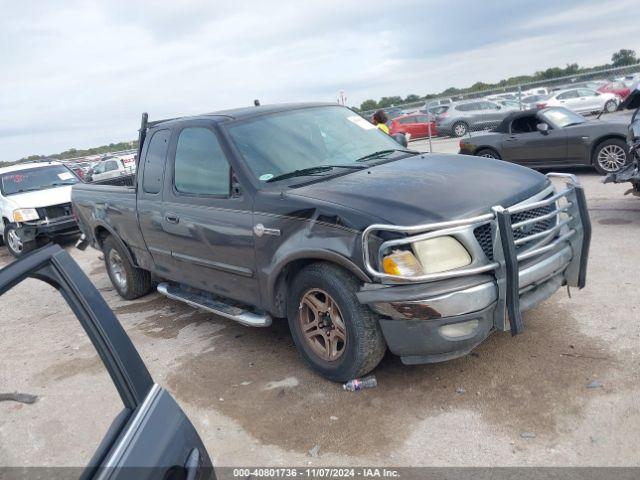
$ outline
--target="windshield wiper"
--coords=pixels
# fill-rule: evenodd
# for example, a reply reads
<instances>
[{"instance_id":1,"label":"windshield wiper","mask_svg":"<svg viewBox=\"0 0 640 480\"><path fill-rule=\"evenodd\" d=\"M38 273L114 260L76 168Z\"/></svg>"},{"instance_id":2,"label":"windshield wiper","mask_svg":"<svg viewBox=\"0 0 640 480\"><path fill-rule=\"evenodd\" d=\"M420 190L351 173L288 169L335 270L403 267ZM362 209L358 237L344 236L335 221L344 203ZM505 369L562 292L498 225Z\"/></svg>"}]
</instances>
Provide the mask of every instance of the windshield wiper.
<instances>
[{"instance_id":1,"label":"windshield wiper","mask_svg":"<svg viewBox=\"0 0 640 480\"><path fill-rule=\"evenodd\" d=\"M378 151L372 153L361 157L355 161L360 162L366 161L372 159L381 158L393 153L396 152L413 153L411 154L419 153L414 151L405 149L387 149Z\"/></svg>"},{"instance_id":2,"label":"windshield wiper","mask_svg":"<svg viewBox=\"0 0 640 480\"><path fill-rule=\"evenodd\" d=\"M340 168L355 169L359 170L367 167L361 165L324 165L322 166L318 166L301 169L296 170L272 177L266 181L266 183L280 180L302 176L311 175L316 173L320 173L332 170L336 168Z\"/></svg>"}]
</instances>

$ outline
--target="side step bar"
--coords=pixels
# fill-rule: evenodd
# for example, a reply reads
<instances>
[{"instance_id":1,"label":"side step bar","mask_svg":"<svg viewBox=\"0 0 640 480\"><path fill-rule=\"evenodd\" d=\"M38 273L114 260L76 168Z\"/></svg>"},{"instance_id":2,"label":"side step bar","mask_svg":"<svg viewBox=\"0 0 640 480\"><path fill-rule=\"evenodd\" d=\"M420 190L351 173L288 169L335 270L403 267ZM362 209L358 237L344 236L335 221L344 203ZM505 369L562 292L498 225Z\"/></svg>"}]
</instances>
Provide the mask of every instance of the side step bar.
<instances>
[{"instance_id":1,"label":"side step bar","mask_svg":"<svg viewBox=\"0 0 640 480\"><path fill-rule=\"evenodd\" d=\"M270 315L266 314L257 314L239 307L225 303L213 295L193 289L187 289L171 283L164 282L159 284L157 288L158 292L172 299L180 301L197 308L206 310L226 318L234 320L244 325L255 327L269 327L272 323L272 319Z\"/></svg>"}]
</instances>

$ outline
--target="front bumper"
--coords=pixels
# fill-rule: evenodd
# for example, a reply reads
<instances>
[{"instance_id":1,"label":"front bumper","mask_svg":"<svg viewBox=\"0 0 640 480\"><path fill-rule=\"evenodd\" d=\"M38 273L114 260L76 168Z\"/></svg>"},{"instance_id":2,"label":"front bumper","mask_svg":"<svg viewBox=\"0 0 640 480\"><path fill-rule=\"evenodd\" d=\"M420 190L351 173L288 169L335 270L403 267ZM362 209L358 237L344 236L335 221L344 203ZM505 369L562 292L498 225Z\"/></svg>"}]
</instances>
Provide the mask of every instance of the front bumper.
<instances>
[{"instance_id":1,"label":"front bumper","mask_svg":"<svg viewBox=\"0 0 640 480\"><path fill-rule=\"evenodd\" d=\"M17 232L21 237L24 242L32 241L42 237L51 237L67 235L79 233L79 229L77 223L73 217L61 217L61 218L40 223L21 223Z\"/></svg>"},{"instance_id":2,"label":"front bumper","mask_svg":"<svg viewBox=\"0 0 640 480\"><path fill-rule=\"evenodd\" d=\"M518 222L512 222L511 215L521 211L527 211L527 205L511 207L512 212L496 206L491 222L494 227L493 264L463 268L455 271L426 275L420 281L411 284L393 285L388 283L391 279L377 271L366 261L369 273L387 283L366 284L358 294L359 300L384 317L380 322L382 330L390 350L401 357L404 363L429 363L447 360L467 354L495 330L510 330L514 336L524 329L521 314L549 297L563 285L583 287L586 279L586 269L591 229L583 190L574 177L568 176L571 181L566 190L545 200L568 218L561 222L559 213L553 232L546 238L538 234L543 241L526 250L517 253L516 244L521 245L523 241L514 239L514 228L520 228ZM478 219L455 221L456 226L446 225L427 226L426 230L435 233L441 229L451 235L452 228L473 226ZM567 204L562 207L558 206L559 199L565 199ZM424 227L411 232L424 232ZM383 226L372 226L375 231ZM368 254L363 239L363 250Z\"/></svg>"}]
</instances>

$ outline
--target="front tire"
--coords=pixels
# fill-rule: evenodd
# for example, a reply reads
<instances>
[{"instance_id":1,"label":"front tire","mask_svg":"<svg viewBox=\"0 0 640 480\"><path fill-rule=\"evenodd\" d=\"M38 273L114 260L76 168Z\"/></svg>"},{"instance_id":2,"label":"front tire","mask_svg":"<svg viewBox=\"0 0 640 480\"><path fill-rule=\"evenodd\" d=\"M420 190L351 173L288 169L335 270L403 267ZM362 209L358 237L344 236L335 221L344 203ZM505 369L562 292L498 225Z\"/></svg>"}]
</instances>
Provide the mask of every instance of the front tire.
<instances>
[{"instance_id":1,"label":"front tire","mask_svg":"<svg viewBox=\"0 0 640 480\"><path fill-rule=\"evenodd\" d=\"M593 154L592 162L595 168L600 174L604 175L618 171L627 164L628 154L628 149L627 145L623 140L617 139L609 139L598 145Z\"/></svg>"},{"instance_id":2,"label":"front tire","mask_svg":"<svg viewBox=\"0 0 640 480\"><path fill-rule=\"evenodd\" d=\"M151 274L147 271L136 267L129 261L128 256L119 243L112 236L108 236L103 243L103 250L105 265L110 279L115 289L122 298L129 300L133 300L150 292L152 285Z\"/></svg>"},{"instance_id":3,"label":"front tire","mask_svg":"<svg viewBox=\"0 0 640 480\"><path fill-rule=\"evenodd\" d=\"M482 157L497 159L501 159L500 155L495 151L491 149L481 149L474 155Z\"/></svg>"},{"instance_id":4,"label":"front tire","mask_svg":"<svg viewBox=\"0 0 640 480\"><path fill-rule=\"evenodd\" d=\"M17 232L18 227L14 224L10 223L5 226L3 238L6 244L8 250L11 255L18 258L30 251L34 250L37 246L36 241L30 241L26 242L21 239Z\"/></svg>"},{"instance_id":5,"label":"front tire","mask_svg":"<svg viewBox=\"0 0 640 480\"><path fill-rule=\"evenodd\" d=\"M461 137L465 135L468 131L468 125L464 122L456 122L452 127L452 133L454 137Z\"/></svg>"},{"instance_id":6,"label":"front tire","mask_svg":"<svg viewBox=\"0 0 640 480\"><path fill-rule=\"evenodd\" d=\"M386 346L378 320L378 316L366 306L361 304L356 297L356 292L359 288L359 282L353 275L334 265L323 263L315 263L306 267L298 273L291 284L287 308L288 320L292 336L300 355L312 369L329 380L340 382L345 381L367 374L376 367L385 354Z\"/></svg>"}]
</instances>

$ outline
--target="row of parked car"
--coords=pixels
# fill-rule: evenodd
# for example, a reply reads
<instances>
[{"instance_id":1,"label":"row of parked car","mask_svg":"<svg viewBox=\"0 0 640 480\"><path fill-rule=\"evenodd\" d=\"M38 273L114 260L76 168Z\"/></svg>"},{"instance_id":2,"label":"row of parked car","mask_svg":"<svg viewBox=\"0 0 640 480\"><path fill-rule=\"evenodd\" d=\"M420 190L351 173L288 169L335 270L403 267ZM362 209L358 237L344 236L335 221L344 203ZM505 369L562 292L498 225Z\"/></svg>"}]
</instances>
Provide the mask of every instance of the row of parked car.
<instances>
[{"instance_id":1,"label":"row of parked car","mask_svg":"<svg viewBox=\"0 0 640 480\"><path fill-rule=\"evenodd\" d=\"M388 124L391 134L403 133L411 139L417 139L432 136L442 136L463 137L469 132L494 128L513 111L518 111L558 106L566 107L576 113L585 114L610 113L616 110L619 104L626 99L640 80L640 76L631 76L628 80L604 81L590 81L557 86L552 88L539 87L519 93L505 93L488 96L484 98L459 101L448 99L441 99L426 103L423 108L412 112L406 112L396 107L385 110L390 119Z\"/></svg>"},{"instance_id":2,"label":"row of parked car","mask_svg":"<svg viewBox=\"0 0 640 480\"><path fill-rule=\"evenodd\" d=\"M129 154L120 156L108 155L103 157L98 160L92 161L68 162L64 164L77 174L79 178L86 182L96 182L135 173L135 158L134 154Z\"/></svg>"}]
</instances>

